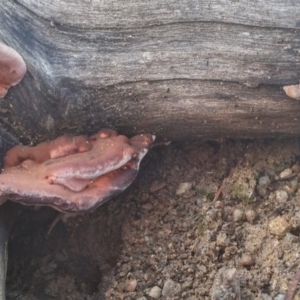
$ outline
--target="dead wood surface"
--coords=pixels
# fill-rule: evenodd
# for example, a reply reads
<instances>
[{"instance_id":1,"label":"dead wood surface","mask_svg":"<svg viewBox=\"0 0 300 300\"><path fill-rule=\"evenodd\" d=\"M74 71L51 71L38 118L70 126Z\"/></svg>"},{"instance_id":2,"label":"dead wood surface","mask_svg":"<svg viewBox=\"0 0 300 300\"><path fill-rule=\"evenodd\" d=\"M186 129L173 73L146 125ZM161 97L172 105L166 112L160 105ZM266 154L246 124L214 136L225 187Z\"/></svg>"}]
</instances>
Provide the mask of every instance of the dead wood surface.
<instances>
[{"instance_id":1,"label":"dead wood surface","mask_svg":"<svg viewBox=\"0 0 300 300\"><path fill-rule=\"evenodd\" d=\"M194 138L199 137L204 139L225 137L244 138L300 135L300 102L287 97L281 87L285 85L298 83L300 71L300 1L294 0L218 1L166 0L141 1L67 0L44 1L38 0L0 0L0 40L17 50L23 57L28 67L27 75L19 85L11 89L0 105L0 124L25 142L53 138L63 133L90 134L102 127L110 127L125 133L151 132L162 138L173 139Z\"/></svg>"}]
</instances>

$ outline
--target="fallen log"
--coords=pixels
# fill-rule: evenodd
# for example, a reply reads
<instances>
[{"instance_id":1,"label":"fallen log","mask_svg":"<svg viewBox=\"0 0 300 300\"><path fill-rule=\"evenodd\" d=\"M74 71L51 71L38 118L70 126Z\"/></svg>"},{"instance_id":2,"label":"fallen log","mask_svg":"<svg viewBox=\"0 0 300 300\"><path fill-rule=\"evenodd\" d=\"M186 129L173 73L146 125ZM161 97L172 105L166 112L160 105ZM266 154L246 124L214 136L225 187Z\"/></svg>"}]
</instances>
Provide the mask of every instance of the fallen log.
<instances>
[{"instance_id":1,"label":"fallen log","mask_svg":"<svg viewBox=\"0 0 300 300\"><path fill-rule=\"evenodd\" d=\"M286 96L282 88L285 85L298 84L299 75L300 23L297 16L300 6L300 2L289 0L259 0L254 3L247 1L165 1L157 0L149 2L137 1L99 1L64 0L51 2L24 0L18 1L0 0L0 40L17 50L26 61L27 73L19 85L10 89L6 97L0 102L0 125L25 143L41 141L57 137L62 134L91 134L103 127L116 129L125 134L151 132L160 138L173 139L201 138L206 139L225 137L244 138L300 135L300 102Z\"/></svg>"}]
</instances>

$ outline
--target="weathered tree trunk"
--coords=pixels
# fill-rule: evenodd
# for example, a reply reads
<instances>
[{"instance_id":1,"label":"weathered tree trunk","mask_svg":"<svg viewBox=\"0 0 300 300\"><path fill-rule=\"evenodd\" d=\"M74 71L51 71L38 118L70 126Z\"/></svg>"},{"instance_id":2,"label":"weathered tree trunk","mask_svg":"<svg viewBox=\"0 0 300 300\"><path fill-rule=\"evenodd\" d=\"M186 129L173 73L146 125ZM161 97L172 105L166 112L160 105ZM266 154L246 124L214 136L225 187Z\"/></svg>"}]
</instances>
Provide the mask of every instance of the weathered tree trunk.
<instances>
[{"instance_id":1,"label":"weathered tree trunk","mask_svg":"<svg viewBox=\"0 0 300 300\"><path fill-rule=\"evenodd\" d=\"M300 134L300 102L287 97L282 89L282 85L298 83L300 69L300 0L244 0L200 1L186 0L155 0L151 1L125 0L56 0L52 1L30 0L0 0L0 40L17 50L27 63L28 71L22 82L11 90L1 104L0 118L2 126L25 141L52 138L65 132L90 134L101 127L114 128L128 134L140 132L151 132L162 138L175 139L200 137L205 138L230 137L256 137Z\"/></svg>"},{"instance_id":2,"label":"weathered tree trunk","mask_svg":"<svg viewBox=\"0 0 300 300\"><path fill-rule=\"evenodd\" d=\"M6 300L5 293L6 274L7 268L7 262L8 252L7 248L9 235L14 219L14 217L16 210L15 204L14 204L10 202L6 202L5 204L1 205L0 214L0 299L2 300Z\"/></svg>"}]
</instances>

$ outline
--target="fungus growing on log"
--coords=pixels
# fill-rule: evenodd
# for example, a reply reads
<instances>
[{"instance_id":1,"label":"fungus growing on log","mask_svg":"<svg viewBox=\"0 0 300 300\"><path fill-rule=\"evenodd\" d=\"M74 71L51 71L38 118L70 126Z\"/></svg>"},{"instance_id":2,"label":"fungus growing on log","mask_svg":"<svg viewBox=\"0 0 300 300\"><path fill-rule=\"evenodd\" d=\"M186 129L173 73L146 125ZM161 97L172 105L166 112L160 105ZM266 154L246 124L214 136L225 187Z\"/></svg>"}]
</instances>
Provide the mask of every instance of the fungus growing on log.
<instances>
[{"instance_id":1,"label":"fungus growing on log","mask_svg":"<svg viewBox=\"0 0 300 300\"><path fill-rule=\"evenodd\" d=\"M284 86L283 88L287 95L288 96L291 98L298 100L300 100L300 84L296 85Z\"/></svg>"},{"instance_id":2,"label":"fungus growing on log","mask_svg":"<svg viewBox=\"0 0 300 300\"><path fill-rule=\"evenodd\" d=\"M24 76L26 72L26 65L23 59L17 51L10 47L0 42L0 98L5 97L9 88L17 84L21 81Z\"/></svg>"},{"instance_id":3,"label":"fungus growing on log","mask_svg":"<svg viewBox=\"0 0 300 300\"><path fill-rule=\"evenodd\" d=\"M72 212L77 213L84 212L94 209L127 188L134 180L138 172L140 162L154 141L154 136L146 134L136 135L130 139L111 130L105 129L90 137L75 137L63 136L52 141L43 143L34 147L27 147L17 146L8 151L5 159L4 170L0 175L0 196L16 202L28 205L45 205L50 206L62 212Z\"/></svg>"},{"instance_id":4,"label":"fungus growing on log","mask_svg":"<svg viewBox=\"0 0 300 300\"><path fill-rule=\"evenodd\" d=\"M19 145L14 147L7 152L4 159L4 166L5 168L14 166L19 165L22 161L30 159L37 163L41 163L47 161L47 160L65 156L90 150L92 146L88 137L84 136L75 136L75 137L64 135L52 141L42 143L34 147L31 147Z\"/></svg>"}]
</instances>

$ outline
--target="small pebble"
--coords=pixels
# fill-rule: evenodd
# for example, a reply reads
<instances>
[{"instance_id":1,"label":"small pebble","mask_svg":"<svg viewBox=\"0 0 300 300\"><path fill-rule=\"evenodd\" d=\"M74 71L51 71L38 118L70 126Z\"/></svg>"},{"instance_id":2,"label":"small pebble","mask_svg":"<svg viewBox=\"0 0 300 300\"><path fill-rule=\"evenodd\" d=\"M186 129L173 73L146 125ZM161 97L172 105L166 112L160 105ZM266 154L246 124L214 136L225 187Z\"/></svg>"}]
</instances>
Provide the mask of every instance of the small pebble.
<instances>
[{"instance_id":1,"label":"small pebble","mask_svg":"<svg viewBox=\"0 0 300 300\"><path fill-rule=\"evenodd\" d=\"M233 211L232 207L228 206L225 206L223 210L223 213L222 218L227 221L232 221L233 217Z\"/></svg>"},{"instance_id":2,"label":"small pebble","mask_svg":"<svg viewBox=\"0 0 300 300\"><path fill-rule=\"evenodd\" d=\"M244 219L245 215L244 211L240 209L236 208L235 210L234 208L233 215L233 220L236 222L242 221Z\"/></svg>"},{"instance_id":3,"label":"small pebble","mask_svg":"<svg viewBox=\"0 0 300 300\"><path fill-rule=\"evenodd\" d=\"M125 290L125 286L124 282L121 282L116 285L118 286L116 286L119 291L124 291Z\"/></svg>"},{"instance_id":4,"label":"small pebble","mask_svg":"<svg viewBox=\"0 0 300 300\"><path fill-rule=\"evenodd\" d=\"M269 177L270 176L265 175L265 176L260 177L258 183L260 186L266 186L270 185L271 181Z\"/></svg>"},{"instance_id":5,"label":"small pebble","mask_svg":"<svg viewBox=\"0 0 300 300\"><path fill-rule=\"evenodd\" d=\"M218 218L218 210L214 209L211 209L207 211L207 215L210 219L215 220Z\"/></svg>"},{"instance_id":6,"label":"small pebble","mask_svg":"<svg viewBox=\"0 0 300 300\"><path fill-rule=\"evenodd\" d=\"M147 204L143 204L142 207L143 210L150 211L153 209L153 205L149 203L145 203Z\"/></svg>"},{"instance_id":7,"label":"small pebble","mask_svg":"<svg viewBox=\"0 0 300 300\"><path fill-rule=\"evenodd\" d=\"M267 294L263 293L262 295L261 293L262 299L263 300L272 300L272 297Z\"/></svg>"},{"instance_id":8,"label":"small pebble","mask_svg":"<svg viewBox=\"0 0 300 300\"><path fill-rule=\"evenodd\" d=\"M275 198L277 202L281 203L285 203L288 199L288 193L284 190L277 190L275 193Z\"/></svg>"},{"instance_id":9,"label":"small pebble","mask_svg":"<svg viewBox=\"0 0 300 300\"><path fill-rule=\"evenodd\" d=\"M215 204L215 208L218 209L223 209L224 205L224 202L222 201L216 201Z\"/></svg>"},{"instance_id":10,"label":"small pebble","mask_svg":"<svg viewBox=\"0 0 300 300\"><path fill-rule=\"evenodd\" d=\"M135 291L135 290L137 286L137 280L135 279L131 280L126 280L125 285L125 289L127 292L131 292Z\"/></svg>"},{"instance_id":11,"label":"small pebble","mask_svg":"<svg viewBox=\"0 0 300 300\"><path fill-rule=\"evenodd\" d=\"M256 188L256 190L259 196L263 197L267 196L268 193L267 188L265 185L258 185Z\"/></svg>"},{"instance_id":12,"label":"small pebble","mask_svg":"<svg viewBox=\"0 0 300 300\"><path fill-rule=\"evenodd\" d=\"M207 269L205 265L197 265L197 267L199 270L200 271L205 274L206 272L207 274Z\"/></svg>"},{"instance_id":13,"label":"small pebble","mask_svg":"<svg viewBox=\"0 0 300 300\"><path fill-rule=\"evenodd\" d=\"M174 296L179 294L181 290L181 288L179 284L174 281L170 279L169 279L165 281L162 292L162 295L166 297L174 297Z\"/></svg>"},{"instance_id":14,"label":"small pebble","mask_svg":"<svg viewBox=\"0 0 300 300\"><path fill-rule=\"evenodd\" d=\"M225 247L229 245L230 241L231 240L227 237L226 233L220 232L217 236L216 240L216 244L219 246Z\"/></svg>"},{"instance_id":15,"label":"small pebble","mask_svg":"<svg viewBox=\"0 0 300 300\"><path fill-rule=\"evenodd\" d=\"M273 298L275 299L273 300L284 300L285 298L285 296L281 294L279 294Z\"/></svg>"},{"instance_id":16,"label":"small pebble","mask_svg":"<svg viewBox=\"0 0 300 300\"><path fill-rule=\"evenodd\" d=\"M281 178L281 179L286 177L292 174L292 172L293 172L291 168L288 168L284 170L279 174L279 178Z\"/></svg>"},{"instance_id":17,"label":"small pebble","mask_svg":"<svg viewBox=\"0 0 300 300\"><path fill-rule=\"evenodd\" d=\"M291 244L299 241L299 238L296 236L290 233L287 233L284 238L284 243L285 241L286 245L291 245Z\"/></svg>"},{"instance_id":18,"label":"small pebble","mask_svg":"<svg viewBox=\"0 0 300 300\"><path fill-rule=\"evenodd\" d=\"M271 168L266 168L266 173L267 173L269 177L273 178L274 177L276 173L275 169ZM273 161L271 164L272 164L275 162Z\"/></svg>"},{"instance_id":19,"label":"small pebble","mask_svg":"<svg viewBox=\"0 0 300 300\"><path fill-rule=\"evenodd\" d=\"M291 167L291 168L293 172L298 173L300 172L300 165L298 164L296 164Z\"/></svg>"},{"instance_id":20,"label":"small pebble","mask_svg":"<svg viewBox=\"0 0 300 300\"><path fill-rule=\"evenodd\" d=\"M248 253L244 253L243 255L242 253L242 256L240 260L240 264L245 267L250 267L254 265L255 265L255 261L252 255Z\"/></svg>"},{"instance_id":21,"label":"small pebble","mask_svg":"<svg viewBox=\"0 0 300 300\"><path fill-rule=\"evenodd\" d=\"M184 183L180 183L180 184L176 191L176 195L180 196L181 195L182 195L186 193L192 189L192 183L188 182L182 182Z\"/></svg>"},{"instance_id":22,"label":"small pebble","mask_svg":"<svg viewBox=\"0 0 300 300\"><path fill-rule=\"evenodd\" d=\"M258 214L255 210L251 209L248 209L245 213L246 220L251 224L253 224L258 218Z\"/></svg>"},{"instance_id":23,"label":"small pebble","mask_svg":"<svg viewBox=\"0 0 300 300\"><path fill-rule=\"evenodd\" d=\"M285 218L281 216L279 216L274 219L270 221L269 226L269 232L279 237L283 237L291 228L291 225L287 222Z\"/></svg>"},{"instance_id":24,"label":"small pebble","mask_svg":"<svg viewBox=\"0 0 300 300\"><path fill-rule=\"evenodd\" d=\"M290 187L295 191L298 186L298 179L297 178L290 181Z\"/></svg>"},{"instance_id":25,"label":"small pebble","mask_svg":"<svg viewBox=\"0 0 300 300\"><path fill-rule=\"evenodd\" d=\"M202 206L202 199L198 198L196 200L196 205L198 206Z\"/></svg>"},{"instance_id":26,"label":"small pebble","mask_svg":"<svg viewBox=\"0 0 300 300\"><path fill-rule=\"evenodd\" d=\"M158 299L161 295L161 293L162 289L160 287L156 286L155 286L153 287L152 287L149 293L149 295L151 298Z\"/></svg>"}]
</instances>

